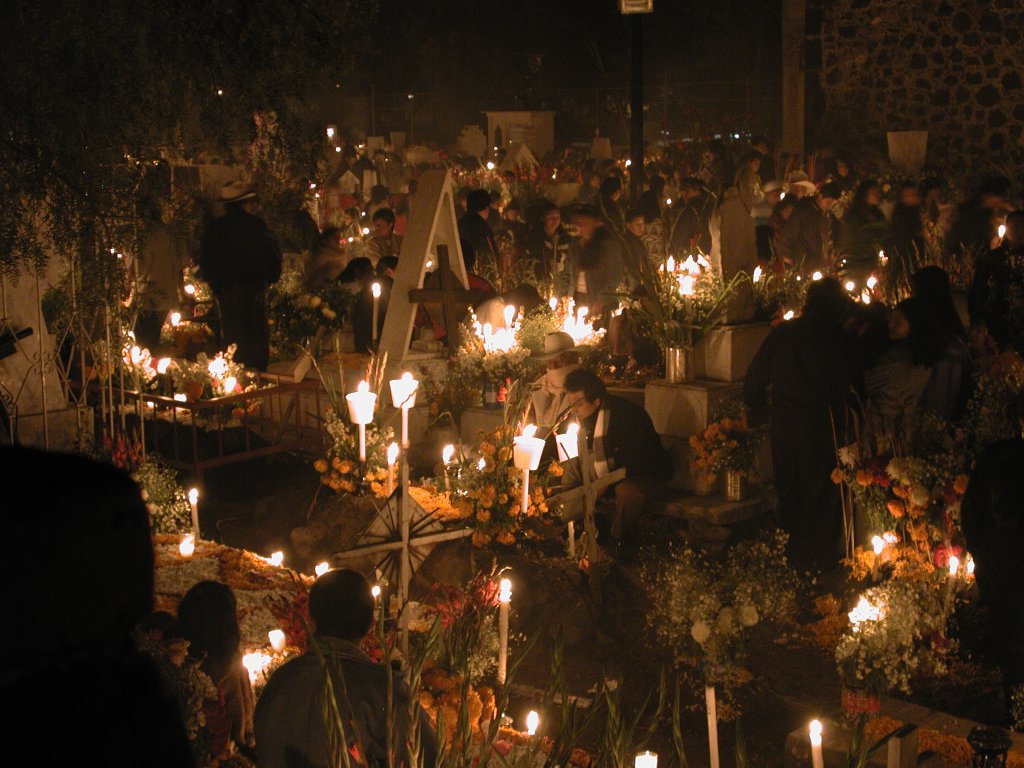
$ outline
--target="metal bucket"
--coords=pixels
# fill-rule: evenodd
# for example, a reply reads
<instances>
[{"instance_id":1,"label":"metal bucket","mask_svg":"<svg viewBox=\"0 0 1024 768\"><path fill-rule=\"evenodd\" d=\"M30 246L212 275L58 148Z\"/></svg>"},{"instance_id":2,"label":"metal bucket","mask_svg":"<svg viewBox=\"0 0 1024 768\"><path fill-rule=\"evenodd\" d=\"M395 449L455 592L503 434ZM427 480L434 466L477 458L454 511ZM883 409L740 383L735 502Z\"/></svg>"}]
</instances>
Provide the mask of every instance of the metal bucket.
<instances>
[{"instance_id":1,"label":"metal bucket","mask_svg":"<svg viewBox=\"0 0 1024 768\"><path fill-rule=\"evenodd\" d=\"M670 383L688 383L695 380L693 347L668 347L664 349L665 359L665 370L666 380Z\"/></svg>"}]
</instances>

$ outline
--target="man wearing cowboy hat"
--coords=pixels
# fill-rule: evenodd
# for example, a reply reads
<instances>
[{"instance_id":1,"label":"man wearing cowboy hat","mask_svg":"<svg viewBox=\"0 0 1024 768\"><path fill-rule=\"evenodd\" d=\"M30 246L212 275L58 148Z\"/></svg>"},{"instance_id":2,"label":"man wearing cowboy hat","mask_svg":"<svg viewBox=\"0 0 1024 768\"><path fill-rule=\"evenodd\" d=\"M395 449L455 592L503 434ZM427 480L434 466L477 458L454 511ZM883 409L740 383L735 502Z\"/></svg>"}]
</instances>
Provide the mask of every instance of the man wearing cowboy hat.
<instances>
[{"instance_id":1,"label":"man wearing cowboy hat","mask_svg":"<svg viewBox=\"0 0 1024 768\"><path fill-rule=\"evenodd\" d=\"M210 285L218 304L221 324L221 341L225 347L237 344L234 360L256 370L265 370L269 361L269 333L267 321L266 294L268 286L281 278L282 254L267 225L256 215L257 195L249 185L240 181L226 183L222 188L220 198L225 208L225 215L211 222L203 236L199 261L204 278Z\"/></svg>"},{"instance_id":2,"label":"man wearing cowboy hat","mask_svg":"<svg viewBox=\"0 0 1024 768\"><path fill-rule=\"evenodd\" d=\"M579 368L579 349L569 334L563 331L547 333L544 339L543 352L535 358L546 363L546 372L531 385L531 396L536 418L535 421L541 428L554 426L563 412L567 410L569 405L564 385L567 376L573 371Z\"/></svg>"}]
</instances>

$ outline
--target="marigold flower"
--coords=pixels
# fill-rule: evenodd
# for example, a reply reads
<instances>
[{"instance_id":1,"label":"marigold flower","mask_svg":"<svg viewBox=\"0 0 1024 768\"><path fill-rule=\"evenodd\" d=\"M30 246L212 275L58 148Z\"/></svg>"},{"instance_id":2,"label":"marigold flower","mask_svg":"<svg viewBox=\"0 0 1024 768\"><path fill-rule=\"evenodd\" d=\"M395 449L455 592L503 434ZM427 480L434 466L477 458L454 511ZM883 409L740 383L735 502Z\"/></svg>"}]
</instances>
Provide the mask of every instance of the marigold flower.
<instances>
[{"instance_id":1,"label":"marigold flower","mask_svg":"<svg viewBox=\"0 0 1024 768\"><path fill-rule=\"evenodd\" d=\"M838 466L832 470L831 479L834 484L841 484L844 480L844 476L842 471Z\"/></svg>"},{"instance_id":2,"label":"marigold flower","mask_svg":"<svg viewBox=\"0 0 1024 768\"><path fill-rule=\"evenodd\" d=\"M863 487L866 487L872 484L873 477L871 473L865 470L858 470L856 473L856 480L857 484Z\"/></svg>"},{"instance_id":3,"label":"marigold flower","mask_svg":"<svg viewBox=\"0 0 1024 768\"><path fill-rule=\"evenodd\" d=\"M967 475L961 474L954 479L953 488L954 492L962 496L966 491L969 479Z\"/></svg>"},{"instance_id":4,"label":"marigold flower","mask_svg":"<svg viewBox=\"0 0 1024 768\"><path fill-rule=\"evenodd\" d=\"M889 512L894 518L899 519L903 517L906 513L904 506L901 502L894 500L887 501L887 508Z\"/></svg>"},{"instance_id":5,"label":"marigold flower","mask_svg":"<svg viewBox=\"0 0 1024 768\"><path fill-rule=\"evenodd\" d=\"M322 458L315 461L313 466L318 473L323 474L328 471L328 465L326 461Z\"/></svg>"}]
</instances>

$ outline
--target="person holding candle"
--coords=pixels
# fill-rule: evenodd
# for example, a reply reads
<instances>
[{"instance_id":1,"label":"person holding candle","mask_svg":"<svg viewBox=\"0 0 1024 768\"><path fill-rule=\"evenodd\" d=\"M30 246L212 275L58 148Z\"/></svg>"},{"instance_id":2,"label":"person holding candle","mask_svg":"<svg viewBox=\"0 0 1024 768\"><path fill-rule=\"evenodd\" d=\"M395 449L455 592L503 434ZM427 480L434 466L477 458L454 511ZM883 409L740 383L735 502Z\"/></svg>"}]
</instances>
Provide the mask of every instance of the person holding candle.
<instances>
[{"instance_id":1,"label":"person holding candle","mask_svg":"<svg viewBox=\"0 0 1024 768\"><path fill-rule=\"evenodd\" d=\"M403 238L394 232L396 220L394 212L388 208L380 208L372 214L372 232L367 247L367 253L378 268L381 259L387 257L398 258Z\"/></svg>"},{"instance_id":2,"label":"person holding candle","mask_svg":"<svg viewBox=\"0 0 1024 768\"><path fill-rule=\"evenodd\" d=\"M618 468L626 468L626 479L614 485L614 509L611 520L610 535L616 552L633 543L635 538L634 524L643 513L649 498L656 489L670 479L673 470L671 457L664 448L649 416L644 409L625 399L608 393L603 381L591 370L580 368L568 374L564 386L570 410L579 422L589 448L595 474L599 477ZM582 469L578 458L567 462L562 484L562 490L581 485ZM580 518L582 509L565 509L562 516L566 521Z\"/></svg>"},{"instance_id":3,"label":"person holding candle","mask_svg":"<svg viewBox=\"0 0 1024 768\"><path fill-rule=\"evenodd\" d=\"M410 697L408 688L397 672L372 661L362 650L359 644L373 626L375 602L369 583L353 570L332 570L319 577L309 591L309 611L316 630L311 641L339 672L333 690L345 724L348 749L357 748L363 765L387 765L389 745L402 745L402 752L395 755L395 763L433 768L437 752L436 737L426 713L418 706L421 753L410 760L404 749L408 741ZM284 768L298 765L325 766L330 764L321 705L325 668L313 645L303 654L288 661L272 674L257 704L255 726L261 768ZM392 699L392 736L388 738L388 714L389 674Z\"/></svg>"},{"instance_id":4,"label":"person holding candle","mask_svg":"<svg viewBox=\"0 0 1024 768\"><path fill-rule=\"evenodd\" d=\"M354 307L352 311L354 340L357 352L372 353L375 347L374 340L373 319L375 313L377 322L376 339L380 339L383 328L398 260L396 256L386 256L381 258L377 265L376 271L365 276L361 283ZM376 283L380 286L380 296L375 298L372 286ZM375 301L377 305L377 312L373 313Z\"/></svg>"}]
</instances>

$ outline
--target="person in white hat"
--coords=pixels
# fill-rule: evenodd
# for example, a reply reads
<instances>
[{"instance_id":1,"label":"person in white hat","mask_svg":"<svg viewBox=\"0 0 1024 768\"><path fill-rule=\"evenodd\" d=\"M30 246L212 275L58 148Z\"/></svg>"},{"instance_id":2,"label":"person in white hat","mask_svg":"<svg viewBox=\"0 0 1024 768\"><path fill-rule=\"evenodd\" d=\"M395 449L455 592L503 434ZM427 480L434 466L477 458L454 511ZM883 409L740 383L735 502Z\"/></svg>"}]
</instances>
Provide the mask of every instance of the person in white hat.
<instances>
[{"instance_id":1,"label":"person in white hat","mask_svg":"<svg viewBox=\"0 0 1024 768\"><path fill-rule=\"evenodd\" d=\"M239 180L223 185L220 198L225 207L225 215L211 222L203 236L199 262L204 279L210 284L219 308L221 325L221 340L224 347L237 344L234 360L254 370L265 370L269 362L269 333L267 321L266 294L268 286L281 278L282 254L275 239L264 221L256 216L257 196L251 186Z\"/></svg>"},{"instance_id":2,"label":"person in white hat","mask_svg":"<svg viewBox=\"0 0 1024 768\"><path fill-rule=\"evenodd\" d=\"M546 363L546 372L531 385L531 396L538 426L543 428L554 426L563 412L567 410L569 405L564 387L565 378L573 371L579 368L579 349L569 334L563 331L547 333L544 339L544 352L535 358Z\"/></svg>"}]
</instances>

